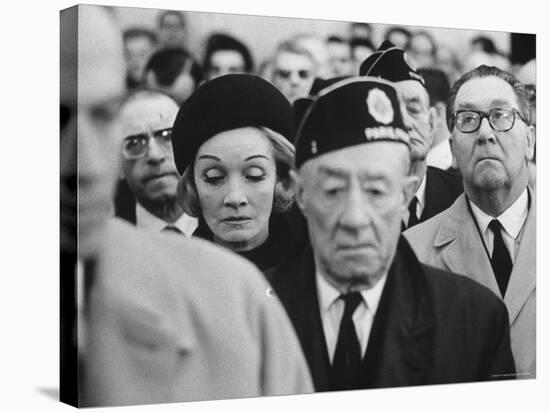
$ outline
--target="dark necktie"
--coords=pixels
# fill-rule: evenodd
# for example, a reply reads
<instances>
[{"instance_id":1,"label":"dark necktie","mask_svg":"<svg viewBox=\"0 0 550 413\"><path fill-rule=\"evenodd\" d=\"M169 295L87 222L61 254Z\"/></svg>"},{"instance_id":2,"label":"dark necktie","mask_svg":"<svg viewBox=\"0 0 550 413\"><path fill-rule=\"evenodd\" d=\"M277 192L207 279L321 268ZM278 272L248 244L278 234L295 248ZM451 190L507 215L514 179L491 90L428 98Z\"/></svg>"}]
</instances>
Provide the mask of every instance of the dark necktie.
<instances>
[{"instance_id":1,"label":"dark necktie","mask_svg":"<svg viewBox=\"0 0 550 413\"><path fill-rule=\"evenodd\" d=\"M361 363L361 350L352 317L356 309L363 299L359 292L354 292L339 296L339 299L344 300L345 304L344 312L339 329L337 344L331 369L331 390L343 390L356 388L357 380L360 371Z\"/></svg>"},{"instance_id":2,"label":"dark necktie","mask_svg":"<svg viewBox=\"0 0 550 413\"><path fill-rule=\"evenodd\" d=\"M509 252L503 240L501 231L502 227L498 220L495 219L490 222L489 227L494 234L493 253L492 251L491 263L499 289L504 298L506 291L513 265Z\"/></svg>"},{"instance_id":3,"label":"dark necktie","mask_svg":"<svg viewBox=\"0 0 550 413\"><path fill-rule=\"evenodd\" d=\"M414 196L410 203L408 208L409 214L409 218L407 228L409 228L417 224L419 221L417 217L417 208L418 200L416 196Z\"/></svg>"},{"instance_id":4,"label":"dark necktie","mask_svg":"<svg viewBox=\"0 0 550 413\"><path fill-rule=\"evenodd\" d=\"M177 234L183 235L183 232L179 229L176 227L172 225L168 225L162 229L162 232L169 232Z\"/></svg>"}]
</instances>

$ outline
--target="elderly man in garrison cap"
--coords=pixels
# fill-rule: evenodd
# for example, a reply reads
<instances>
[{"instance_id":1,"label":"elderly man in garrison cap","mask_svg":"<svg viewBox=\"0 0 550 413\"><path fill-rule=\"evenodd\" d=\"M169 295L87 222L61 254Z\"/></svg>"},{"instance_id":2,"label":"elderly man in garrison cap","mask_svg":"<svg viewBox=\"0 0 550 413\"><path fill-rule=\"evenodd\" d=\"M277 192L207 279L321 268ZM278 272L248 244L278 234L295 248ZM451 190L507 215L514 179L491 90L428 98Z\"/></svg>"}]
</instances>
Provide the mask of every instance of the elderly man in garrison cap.
<instances>
[{"instance_id":1,"label":"elderly man in garrison cap","mask_svg":"<svg viewBox=\"0 0 550 413\"><path fill-rule=\"evenodd\" d=\"M403 216L404 224L407 228L426 220L448 208L463 191L461 180L457 174L449 172L427 165L427 156L433 140L432 131L434 127L435 109L430 107L429 96L422 77L411 64L405 52L386 40L376 52L369 56L360 66L360 75L364 76L379 77L394 83L405 105L406 110L404 116L409 119L408 133L410 137L411 157L412 162L410 173L418 178L413 198Z\"/></svg>"},{"instance_id":2,"label":"elderly man in garrison cap","mask_svg":"<svg viewBox=\"0 0 550 413\"><path fill-rule=\"evenodd\" d=\"M299 259L287 263L275 273L272 283L294 325L310 368L317 391L460 382L515 377L514 362L511 352L507 312L500 300L486 288L466 278L420 264L409 245L401 236L401 215L414 191L417 178L409 175L410 159L409 138L403 120L397 91L391 83L373 78L356 77L344 80L324 89L312 100L298 130L296 158L297 170L293 172L297 201L307 220L311 245Z\"/></svg>"},{"instance_id":3,"label":"elderly man in garrison cap","mask_svg":"<svg viewBox=\"0 0 550 413\"><path fill-rule=\"evenodd\" d=\"M462 76L451 89L447 106L447 120L451 136L450 140L453 157L463 177L465 191L448 210L404 233L422 262L467 276L489 288L504 301L509 313L512 346L518 377L536 378L536 225L535 192L528 186L529 174L528 164L534 153L534 128L530 124L529 95L524 85L511 75L495 67L481 66Z\"/></svg>"}]
</instances>

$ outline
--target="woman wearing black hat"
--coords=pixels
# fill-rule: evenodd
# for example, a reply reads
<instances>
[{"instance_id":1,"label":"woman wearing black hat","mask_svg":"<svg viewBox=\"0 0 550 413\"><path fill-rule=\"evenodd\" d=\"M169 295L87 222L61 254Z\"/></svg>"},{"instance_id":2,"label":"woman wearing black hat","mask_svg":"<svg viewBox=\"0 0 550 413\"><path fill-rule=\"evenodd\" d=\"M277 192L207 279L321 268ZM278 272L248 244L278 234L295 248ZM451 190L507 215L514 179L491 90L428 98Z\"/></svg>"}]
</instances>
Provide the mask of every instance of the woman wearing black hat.
<instances>
[{"instance_id":1,"label":"woman wearing black hat","mask_svg":"<svg viewBox=\"0 0 550 413\"><path fill-rule=\"evenodd\" d=\"M256 76L240 74L223 76L208 82L201 86L180 109L173 128L172 138L176 164L182 176L179 187L179 194L188 213L198 217L200 224L194 235L211 240L232 250L255 263L268 278L277 266L299 250L305 239L305 223L295 209L291 211L293 203L289 172L294 162L294 146L286 139L292 134L292 108L284 96L268 82Z\"/></svg>"}]
</instances>

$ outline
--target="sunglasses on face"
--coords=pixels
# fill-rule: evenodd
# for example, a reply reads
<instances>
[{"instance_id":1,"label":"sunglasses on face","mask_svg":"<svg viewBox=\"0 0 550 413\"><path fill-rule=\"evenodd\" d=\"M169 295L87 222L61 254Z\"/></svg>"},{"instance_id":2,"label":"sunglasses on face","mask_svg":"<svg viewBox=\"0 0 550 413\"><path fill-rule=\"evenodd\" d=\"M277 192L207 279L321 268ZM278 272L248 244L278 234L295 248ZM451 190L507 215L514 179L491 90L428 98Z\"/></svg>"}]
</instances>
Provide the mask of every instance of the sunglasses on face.
<instances>
[{"instance_id":1,"label":"sunglasses on face","mask_svg":"<svg viewBox=\"0 0 550 413\"><path fill-rule=\"evenodd\" d=\"M297 73L299 78L303 80L307 79L311 77L311 72L307 70L292 71L286 70L282 70L278 69L274 71L276 76L286 80L290 78L293 73Z\"/></svg>"}]
</instances>

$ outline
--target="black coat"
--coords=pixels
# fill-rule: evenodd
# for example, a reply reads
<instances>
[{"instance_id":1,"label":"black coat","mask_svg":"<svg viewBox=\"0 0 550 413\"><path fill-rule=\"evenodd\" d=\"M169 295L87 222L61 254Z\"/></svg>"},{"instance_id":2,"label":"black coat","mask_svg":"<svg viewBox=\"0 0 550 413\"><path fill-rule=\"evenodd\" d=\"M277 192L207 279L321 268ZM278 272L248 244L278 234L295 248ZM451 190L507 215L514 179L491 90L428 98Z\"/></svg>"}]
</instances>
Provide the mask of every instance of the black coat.
<instances>
[{"instance_id":1,"label":"black coat","mask_svg":"<svg viewBox=\"0 0 550 413\"><path fill-rule=\"evenodd\" d=\"M120 179L117 184L116 190L114 198L114 208L115 216L124 220L133 225L136 225L136 200L130 189L126 180L124 179Z\"/></svg>"},{"instance_id":2,"label":"black coat","mask_svg":"<svg viewBox=\"0 0 550 413\"><path fill-rule=\"evenodd\" d=\"M308 244L307 225L305 218L301 213L295 202L286 212L273 212L270 217L269 222L269 237L263 244L252 250L237 253L255 264L266 277L269 282L273 274L280 265L296 257L301 254ZM199 224L193 236L209 240L213 242L213 234L201 214L199 217Z\"/></svg>"},{"instance_id":3,"label":"black coat","mask_svg":"<svg viewBox=\"0 0 550 413\"><path fill-rule=\"evenodd\" d=\"M397 255L391 267L373 323L366 352L362 362L364 368L357 388L373 388L476 381L514 377L515 371L513 356L511 352L507 310L497 296L481 285L464 277L420 264L405 239L400 238ZM315 279L315 270L312 251L309 247L299 258L278 269L272 279L273 287L284 306L295 328L310 369L316 391L332 390L329 383L329 359L320 316Z\"/></svg>"},{"instance_id":4,"label":"black coat","mask_svg":"<svg viewBox=\"0 0 550 413\"><path fill-rule=\"evenodd\" d=\"M426 181L425 204L419 223L423 222L432 217L449 208L463 191L463 186L462 179L459 173L455 171L443 170L428 165L426 173Z\"/></svg>"}]
</instances>

